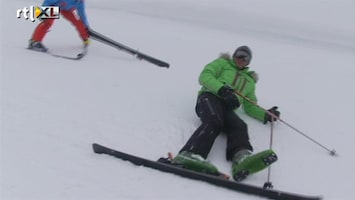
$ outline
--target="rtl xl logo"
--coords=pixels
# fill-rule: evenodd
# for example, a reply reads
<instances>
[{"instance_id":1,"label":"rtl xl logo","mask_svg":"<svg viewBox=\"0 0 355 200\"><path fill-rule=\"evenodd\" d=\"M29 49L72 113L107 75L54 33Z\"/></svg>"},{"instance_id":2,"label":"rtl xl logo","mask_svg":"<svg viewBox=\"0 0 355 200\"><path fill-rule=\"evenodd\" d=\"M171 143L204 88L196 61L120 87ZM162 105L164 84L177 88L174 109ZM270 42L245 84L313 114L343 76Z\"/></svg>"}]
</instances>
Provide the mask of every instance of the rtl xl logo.
<instances>
[{"instance_id":1,"label":"rtl xl logo","mask_svg":"<svg viewBox=\"0 0 355 200\"><path fill-rule=\"evenodd\" d=\"M17 18L21 18L22 15L26 20L30 19L33 23L35 20L36 19L59 19L60 15L60 11L59 7L55 6L49 6L39 7L32 6L28 7L24 7L23 9L18 9L16 15L17 13Z\"/></svg>"}]
</instances>

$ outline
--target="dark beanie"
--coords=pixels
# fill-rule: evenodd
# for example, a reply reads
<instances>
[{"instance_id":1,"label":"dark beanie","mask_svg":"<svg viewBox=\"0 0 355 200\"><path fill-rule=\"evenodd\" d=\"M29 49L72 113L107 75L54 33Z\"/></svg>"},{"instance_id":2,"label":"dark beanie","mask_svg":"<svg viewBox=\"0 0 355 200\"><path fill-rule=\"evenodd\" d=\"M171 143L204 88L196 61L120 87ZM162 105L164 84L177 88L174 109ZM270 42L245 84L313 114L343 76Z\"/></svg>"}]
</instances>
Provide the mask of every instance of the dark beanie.
<instances>
[{"instance_id":1,"label":"dark beanie","mask_svg":"<svg viewBox=\"0 0 355 200\"><path fill-rule=\"evenodd\" d=\"M252 58L252 53L249 47L247 46L241 46L239 47L235 50L235 51L233 55L233 57L242 58L244 58L248 63L249 64Z\"/></svg>"}]
</instances>

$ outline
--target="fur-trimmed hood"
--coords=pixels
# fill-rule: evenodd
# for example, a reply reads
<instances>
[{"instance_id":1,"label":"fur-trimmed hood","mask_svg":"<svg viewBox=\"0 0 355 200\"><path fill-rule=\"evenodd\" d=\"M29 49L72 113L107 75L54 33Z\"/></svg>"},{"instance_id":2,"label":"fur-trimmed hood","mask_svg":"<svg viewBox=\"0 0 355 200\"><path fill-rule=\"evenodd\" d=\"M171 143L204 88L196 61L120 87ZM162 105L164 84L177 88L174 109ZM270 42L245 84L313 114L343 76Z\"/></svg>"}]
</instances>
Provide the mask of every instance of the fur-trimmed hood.
<instances>
[{"instance_id":1,"label":"fur-trimmed hood","mask_svg":"<svg viewBox=\"0 0 355 200\"><path fill-rule=\"evenodd\" d=\"M255 71L249 71L248 74L250 76L256 81L254 82L258 82L259 78L258 72L257 74Z\"/></svg>"},{"instance_id":2,"label":"fur-trimmed hood","mask_svg":"<svg viewBox=\"0 0 355 200\"><path fill-rule=\"evenodd\" d=\"M220 56L218 57L223 58L229 60L231 60L232 59L230 54L225 52L220 53Z\"/></svg>"}]
</instances>

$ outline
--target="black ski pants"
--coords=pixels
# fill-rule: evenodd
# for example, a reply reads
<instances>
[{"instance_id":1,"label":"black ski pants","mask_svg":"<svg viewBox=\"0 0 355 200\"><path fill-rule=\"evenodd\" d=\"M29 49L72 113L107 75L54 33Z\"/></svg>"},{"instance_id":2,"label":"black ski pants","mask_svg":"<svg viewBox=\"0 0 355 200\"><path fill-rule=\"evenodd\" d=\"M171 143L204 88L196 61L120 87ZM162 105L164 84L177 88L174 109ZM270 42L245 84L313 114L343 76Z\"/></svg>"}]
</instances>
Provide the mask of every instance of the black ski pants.
<instances>
[{"instance_id":1,"label":"black ski pants","mask_svg":"<svg viewBox=\"0 0 355 200\"><path fill-rule=\"evenodd\" d=\"M200 155L206 159L211 149L214 142L217 137L221 132L225 133L227 137L226 158L227 160L231 160L235 153L242 149L248 149L252 151L253 149L249 141L248 130L247 125L233 110L227 109L223 101L223 100L211 93L205 92L198 96L196 107L196 114L200 117L202 124L198 127L190 138L179 152L186 151Z\"/></svg>"}]
</instances>

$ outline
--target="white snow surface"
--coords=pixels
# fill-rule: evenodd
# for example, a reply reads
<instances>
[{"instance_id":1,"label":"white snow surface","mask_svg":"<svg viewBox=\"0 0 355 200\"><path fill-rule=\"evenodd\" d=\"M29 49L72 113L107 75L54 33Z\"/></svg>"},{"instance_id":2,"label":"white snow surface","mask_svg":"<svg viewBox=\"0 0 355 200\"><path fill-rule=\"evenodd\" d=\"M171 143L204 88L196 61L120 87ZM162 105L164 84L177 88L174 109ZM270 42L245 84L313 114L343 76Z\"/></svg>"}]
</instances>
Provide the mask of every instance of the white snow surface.
<instances>
[{"instance_id":1,"label":"white snow surface","mask_svg":"<svg viewBox=\"0 0 355 200\"><path fill-rule=\"evenodd\" d=\"M327 148L336 150L338 156L330 156L328 151L310 141L281 122L276 123L274 129L273 149L278 153L279 159L271 168L271 180L275 189L310 195L321 195L328 200L354 200L355 160L354 151L355 53L355 1L345 0L193 0L87 0L87 12L91 28L121 43L170 63L170 69L160 68L147 62L138 60L131 55L95 41L91 43L88 55L80 61L66 60L27 50L27 43L38 23L16 18L16 10L31 5L40 5L41 1L12 0L2 1L1 24L1 93L0 200L99 200L184 199L243 199L254 200L263 198L236 192L198 181L192 180L146 168L92 152L91 144L95 142L126 152L154 160L171 152L176 154L200 123L194 111L197 93L199 89L198 76L203 67L224 52L232 53L239 45L249 45L253 51L252 69L258 72L260 79L257 86L258 105L268 108L278 105L282 119L316 140ZM54 52L73 56L80 50L81 42L73 26L64 19L60 19L54 24L43 43ZM241 109L238 114L248 123L250 138L256 152L269 148L270 134L270 125L265 125L245 115ZM216 141L208 158L223 172L230 173L231 164L225 160L225 136L221 135ZM246 178L245 183L260 186L267 180L267 170Z\"/></svg>"}]
</instances>

